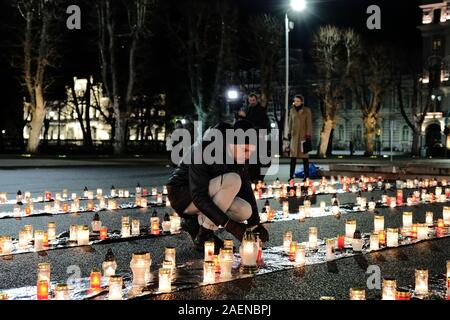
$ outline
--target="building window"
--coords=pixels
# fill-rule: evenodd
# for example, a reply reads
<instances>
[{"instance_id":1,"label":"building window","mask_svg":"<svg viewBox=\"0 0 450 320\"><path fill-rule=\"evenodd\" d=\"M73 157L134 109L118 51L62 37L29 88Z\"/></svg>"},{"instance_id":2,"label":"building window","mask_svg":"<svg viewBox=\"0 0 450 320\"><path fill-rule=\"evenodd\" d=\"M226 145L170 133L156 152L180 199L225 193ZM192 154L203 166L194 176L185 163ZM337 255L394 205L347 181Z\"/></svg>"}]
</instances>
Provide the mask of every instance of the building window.
<instances>
[{"instance_id":1,"label":"building window","mask_svg":"<svg viewBox=\"0 0 450 320\"><path fill-rule=\"evenodd\" d=\"M402 133L402 141L409 141L409 135L410 131L408 126L404 125L406 126L403 126Z\"/></svg>"},{"instance_id":2,"label":"building window","mask_svg":"<svg viewBox=\"0 0 450 320\"><path fill-rule=\"evenodd\" d=\"M434 37L432 40L432 50L435 52L440 53L442 51L443 45L443 38L441 37Z\"/></svg>"},{"instance_id":3,"label":"building window","mask_svg":"<svg viewBox=\"0 0 450 320\"><path fill-rule=\"evenodd\" d=\"M343 141L344 139L344 128L341 124L338 129L338 137L340 141Z\"/></svg>"}]
</instances>

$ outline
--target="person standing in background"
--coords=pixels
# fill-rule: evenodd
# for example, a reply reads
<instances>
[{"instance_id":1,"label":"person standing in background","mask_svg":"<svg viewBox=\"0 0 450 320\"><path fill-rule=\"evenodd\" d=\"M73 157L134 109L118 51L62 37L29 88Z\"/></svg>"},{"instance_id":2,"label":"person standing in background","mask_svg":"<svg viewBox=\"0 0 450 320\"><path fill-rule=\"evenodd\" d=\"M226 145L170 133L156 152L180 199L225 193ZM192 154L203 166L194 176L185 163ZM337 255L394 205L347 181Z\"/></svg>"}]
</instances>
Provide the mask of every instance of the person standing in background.
<instances>
[{"instance_id":1,"label":"person standing in background","mask_svg":"<svg viewBox=\"0 0 450 320\"><path fill-rule=\"evenodd\" d=\"M312 118L312 114L310 108L304 106L304 97L301 95L296 95L292 106L290 109L289 118L288 137L290 141L290 155L291 159L290 168L290 179L294 178L296 162L299 157L303 160L304 170L304 179L309 178L309 157L308 152L311 152Z\"/></svg>"}]
</instances>

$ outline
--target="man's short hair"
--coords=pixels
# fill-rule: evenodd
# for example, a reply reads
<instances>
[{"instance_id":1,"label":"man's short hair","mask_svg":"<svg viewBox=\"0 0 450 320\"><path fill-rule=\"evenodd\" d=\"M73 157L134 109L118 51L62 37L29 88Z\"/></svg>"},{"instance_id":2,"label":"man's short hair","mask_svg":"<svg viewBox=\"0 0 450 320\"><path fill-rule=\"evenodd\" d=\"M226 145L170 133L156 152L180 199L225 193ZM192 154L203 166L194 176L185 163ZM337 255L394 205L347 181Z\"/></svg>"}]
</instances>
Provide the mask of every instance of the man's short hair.
<instances>
[{"instance_id":1,"label":"man's short hair","mask_svg":"<svg viewBox=\"0 0 450 320\"><path fill-rule=\"evenodd\" d=\"M258 95L255 93L253 92L249 94L248 97L249 98L253 98L251 97L258 99Z\"/></svg>"}]
</instances>

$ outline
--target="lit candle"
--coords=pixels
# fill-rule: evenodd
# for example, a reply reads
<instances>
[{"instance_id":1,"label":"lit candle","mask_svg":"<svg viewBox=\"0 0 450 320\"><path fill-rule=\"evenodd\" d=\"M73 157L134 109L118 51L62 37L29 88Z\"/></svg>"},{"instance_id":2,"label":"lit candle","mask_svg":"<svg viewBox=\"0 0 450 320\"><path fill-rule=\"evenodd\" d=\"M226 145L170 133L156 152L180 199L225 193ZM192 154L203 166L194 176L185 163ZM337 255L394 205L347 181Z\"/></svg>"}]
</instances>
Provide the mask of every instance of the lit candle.
<instances>
[{"instance_id":1,"label":"lit candle","mask_svg":"<svg viewBox=\"0 0 450 320\"><path fill-rule=\"evenodd\" d=\"M51 268L50 263L40 263L38 264L37 273L37 281L47 281L50 285L51 273Z\"/></svg>"},{"instance_id":2,"label":"lit candle","mask_svg":"<svg viewBox=\"0 0 450 320\"><path fill-rule=\"evenodd\" d=\"M372 197L368 204L368 209L371 211L375 210L376 206L376 203L374 198Z\"/></svg>"},{"instance_id":3,"label":"lit candle","mask_svg":"<svg viewBox=\"0 0 450 320\"><path fill-rule=\"evenodd\" d=\"M159 235L160 231L159 221L160 223L160 221L156 210L154 210L152 214L152 216L150 220L151 232L152 235Z\"/></svg>"},{"instance_id":4,"label":"lit candle","mask_svg":"<svg viewBox=\"0 0 450 320\"><path fill-rule=\"evenodd\" d=\"M170 217L168 213L165 213L162 224L162 230L164 234L170 234L171 232L171 226Z\"/></svg>"},{"instance_id":5,"label":"lit candle","mask_svg":"<svg viewBox=\"0 0 450 320\"><path fill-rule=\"evenodd\" d=\"M27 230L21 230L19 233L19 247L20 249L24 249L28 247L29 243L29 239L28 232Z\"/></svg>"},{"instance_id":6,"label":"lit candle","mask_svg":"<svg viewBox=\"0 0 450 320\"><path fill-rule=\"evenodd\" d=\"M89 244L89 227L86 225L80 225L78 226L77 235L77 244L80 246Z\"/></svg>"},{"instance_id":7,"label":"lit candle","mask_svg":"<svg viewBox=\"0 0 450 320\"><path fill-rule=\"evenodd\" d=\"M95 290L97 290L101 288L101 273L99 270L95 269L91 271L90 278L90 289Z\"/></svg>"},{"instance_id":8,"label":"lit candle","mask_svg":"<svg viewBox=\"0 0 450 320\"><path fill-rule=\"evenodd\" d=\"M370 235L370 250L373 251L379 250L379 233L375 232Z\"/></svg>"},{"instance_id":9,"label":"lit candle","mask_svg":"<svg viewBox=\"0 0 450 320\"><path fill-rule=\"evenodd\" d=\"M403 204L403 190L399 189L401 190L397 190L397 194L396 201L397 206L402 206Z\"/></svg>"},{"instance_id":10,"label":"lit candle","mask_svg":"<svg viewBox=\"0 0 450 320\"><path fill-rule=\"evenodd\" d=\"M23 228L23 230L27 232L28 241L34 240L33 239L33 226L31 225L25 225Z\"/></svg>"},{"instance_id":11,"label":"lit candle","mask_svg":"<svg viewBox=\"0 0 450 320\"><path fill-rule=\"evenodd\" d=\"M343 250L345 246L345 236L343 235L338 235L337 240L337 244L338 250Z\"/></svg>"},{"instance_id":12,"label":"lit candle","mask_svg":"<svg viewBox=\"0 0 450 320\"><path fill-rule=\"evenodd\" d=\"M296 257L297 246L297 242L295 241L291 241L290 243L290 247L288 252L289 254L289 260L291 261L295 261Z\"/></svg>"},{"instance_id":13,"label":"lit candle","mask_svg":"<svg viewBox=\"0 0 450 320\"><path fill-rule=\"evenodd\" d=\"M410 300L410 296L411 296L409 291L405 290L397 290L396 292L396 296L395 300Z\"/></svg>"},{"instance_id":14,"label":"lit candle","mask_svg":"<svg viewBox=\"0 0 450 320\"><path fill-rule=\"evenodd\" d=\"M176 269L176 248L174 247L166 247L165 250L165 260L170 261L171 263L171 267L173 270Z\"/></svg>"},{"instance_id":15,"label":"lit candle","mask_svg":"<svg viewBox=\"0 0 450 320\"><path fill-rule=\"evenodd\" d=\"M113 199L108 199L107 206L108 210L116 210L117 208L117 201Z\"/></svg>"},{"instance_id":16,"label":"lit candle","mask_svg":"<svg viewBox=\"0 0 450 320\"><path fill-rule=\"evenodd\" d=\"M37 286L37 300L48 300L49 288L49 284L47 281L43 280L42 281L38 281Z\"/></svg>"},{"instance_id":17,"label":"lit candle","mask_svg":"<svg viewBox=\"0 0 450 320\"><path fill-rule=\"evenodd\" d=\"M233 249L227 248L222 248L224 249L220 249L219 259L220 271L220 276L222 279L226 279L231 278L232 274L231 275L233 260L234 256L233 255Z\"/></svg>"},{"instance_id":18,"label":"lit candle","mask_svg":"<svg viewBox=\"0 0 450 320\"><path fill-rule=\"evenodd\" d=\"M215 281L215 265L214 261L204 261L204 277L203 282L206 283L214 283Z\"/></svg>"},{"instance_id":19,"label":"lit candle","mask_svg":"<svg viewBox=\"0 0 450 320\"><path fill-rule=\"evenodd\" d=\"M95 233L97 233L101 231L102 223L101 221L98 213L95 213L94 217L92 223L91 221L92 231Z\"/></svg>"},{"instance_id":20,"label":"lit candle","mask_svg":"<svg viewBox=\"0 0 450 320\"><path fill-rule=\"evenodd\" d=\"M55 300L70 300L70 290L67 284L60 283L56 285L55 290Z\"/></svg>"},{"instance_id":21,"label":"lit candle","mask_svg":"<svg viewBox=\"0 0 450 320\"><path fill-rule=\"evenodd\" d=\"M135 236L139 236L140 234L140 220L138 219L132 219L132 227L131 225L132 235Z\"/></svg>"},{"instance_id":22,"label":"lit candle","mask_svg":"<svg viewBox=\"0 0 450 320\"><path fill-rule=\"evenodd\" d=\"M299 206L298 217L301 222L305 220L306 216L306 212L304 206Z\"/></svg>"},{"instance_id":23,"label":"lit candle","mask_svg":"<svg viewBox=\"0 0 450 320\"><path fill-rule=\"evenodd\" d=\"M382 245L386 245L386 232L383 230L382 230L378 232L379 234L379 244Z\"/></svg>"},{"instance_id":24,"label":"lit candle","mask_svg":"<svg viewBox=\"0 0 450 320\"><path fill-rule=\"evenodd\" d=\"M325 201L321 201L320 204L320 209L321 213L324 213L326 208L326 203Z\"/></svg>"},{"instance_id":25,"label":"lit candle","mask_svg":"<svg viewBox=\"0 0 450 320\"><path fill-rule=\"evenodd\" d=\"M360 209L362 210L366 210L367 206L367 198L363 197L360 200Z\"/></svg>"},{"instance_id":26,"label":"lit candle","mask_svg":"<svg viewBox=\"0 0 450 320\"><path fill-rule=\"evenodd\" d=\"M289 205L288 201L283 201L283 214L285 217L289 215Z\"/></svg>"},{"instance_id":27,"label":"lit candle","mask_svg":"<svg viewBox=\"0 0 450 320\"><path fill-rule=\"evenodd\" d=\"M243 239L241 243L240 251L241 263L241 271L245 274L251 274L256 272L257 270L258 245L255 238L253 234L250 230L247 230L244 235Z\"/></svg>"},{"instance_id":28,"label":"lit candle","mask_svg":"<svg viewBox=\"0 0 450 320\"><path fill-rule=\"evenodd\" d=\"M396 295L397 285L396 280L391 278L385 278L383 279L382 290L382 300L394 300L396 299Z\"/></svg>"},{"instance_id":29,"label":"lit candle","mask_svg":"<svg viewBox=\"0 0 450 320\"><path fill-rule=\"evenodd\" d=\"M398 245L398 229L396 228L388 228L386 234L387 232L387 246L390 247L397 247Z\"/></svg>"},{"instance_id":30,"label":"lit candle","mask_svg":"<svg viewBox=\"0 0 450 320\"><path fill-rule=\"evenodd\" d=\"M157 196L156 202L159 204L162 204L163 202L163 196L160 192Z\"/></svg>"},{"instance_id":31,"label":"lit candle","mask_svg":"<svg viewBox=\"0 0 450 320\"><path fill-rule=\"evenodd\" d=\"M450 207L446 206L447 207L443 207L443 217L444 223L447 227L448 226L450 225Z\"/></svg>"},{"instance_id":32,"label":"lit candle","mask_svg":"<svg viewBox=\"0 0 450 320\"><path fill-rule=\"evenodd\" d=\"M45 191L44 195L45 199L45 201L51 201L52 199L52 195L50 191Z\"/></svg>"},{"instance_id":33,"label":"lit candle","mask_svg":"<svg viewBox=\"0 0 450 320\"><path fill-rule=\"evenodd\" d=\"M428 239L428 225L426 224L417 224L417 240L419 241L423 240Z\"/></svg>"},{"instance_id":34,"label":"lit candle","mask_svg":"<svg viewBox=\"0 0 450 320\"><path fill-rule=\"evenodd\" d=\"M131 262L130 263L130 267L132 271L133 275L133 285L138 286L146 286L148 279L148 274L150 273L151 261L149 261L147 256L150 252L139 252L137 253L133 253Z\"/></svg>"},{"instance_id":35,"label":"lit candle","mask_svg":"<svg viewBox=\"0 0 450 320\"><path fill-rule=\"evenodd\" d=\"M54 222L48 222L48 231L47 229L48 236L48 240L55 240L56 238L56 223Z\"/></svg>"},{"instance_id":36,"label":"lit candle","mask_svg":"<svg viewBox=\"0 0 450 320\"><path fill-rule=\"evenodd\" d=\"M350 288L350 300L366 300L365 293L365 289L363 288Z\"/></svg>"},{"instance_id":37,"label":"lit candle","mask_svg":"<svg viewBox=\"0 0 450 320\"><path fill-rule=\"evenodd\" d=\"M316 250L317 248L318 242L317 244L318 238L318 231L317 227L310 227L309 230L309 248L312 250Z\"/></svg>"},{"instance_id":38,"label":"lit candle","mask_svg":"<svg viewBox=\"0 0 450 320\"><path fill-rule=\"evenodd\" d=\"M450 278L450 260L447 260L446 263L446 270L447 268L446 273L447 276L446 277L447 279Z\"/></svg>"},{"instance_id":39,"label":"lit candle","mask_svg":"<svg viewBox=\"0 0 450 320\"><path fill-rule=\"evenodd\" d=\"M335 239L331 238L333 239L327 239L326 242L326 259L327 261L331 261L335 259L334 249Z\"/></svg>"},{"instance_id":40,"label":"lit candle","mask_svg":"<svg viewBox=\"0 0 450 320\"><path fill-rule=\"evenodd\" d=\"M413 213L411 212L403 212L403 228L410 230L413 223Z\"/></svg>"},{"instance_id":41,"label":"lit candle","mask_svg":"<svg viewBox=\"0 0 450 320\"><path fill-rule=\"evenodd\" d=\"M102 262L103 276L108 277L115 275L115 273L117 266L116 260L111 248L109 248L106 255L103 264Z\"/></svg>"},{"instance_id":42,"label":"lit candle","mask_svg":"<svg viewBox=\"0 0 450 320\"><path fill-rule=\"evenodd\" d=\"M8 236L4 236L1 242L2 243L1 248L1 253L5 255L11 254L13 246L12 242L12 238Z\"/></svg>"},{"instance_id":43,"label":"lit candle","mask_svg":"<svg viewBox=\"0 0 450 320\"><path fill-rule=\"evenodd\" d=\"M130 224L127 222L122 222L121 233L121 237L130 237Z\"/></svg>"},{"instance_id":44,"label":"lit candle","mask_svg":"<svg viewBox=\"0 0 450 320\"><path fill-rule=\"evenodd\" d=\"M175 211L170 217L171 226L170 227L170 232L172 233L176 233L180 231L181 227L181 218Z\"/></svg>"},{"instance_id":45,"label":"lit candle","mask_svg":"<svg viewBox=\"0 0 450 320\"><path fill-rule=\"evenodd\" d=\"M94 209L94 203L91 199L89 202L88 200L86 207L87 211L93 211Z\"/></svg>"},{"instance_id":46,"label":"lit candle","mask_svg":"<svg viewBox=\"0 0 450 320\"><path fill-rule=\"evenodd\" d=\"M428 270L426 269L416 269L415 272L415 293L418 295L427 295L428 293Z\"/></svg>"},{"instance_id":47,"label":"lit candle","mask_svg":"<svg viewBox=\"0 0 450 320\"><path fill-rule=\"evenodd\" d=\"M384 230L384 216L379 215L375 215L374 218L374 232L379 232Z\"/></svg>"},{"instance_id":48,"label":"lit candle","mask_svg":"<svg viewBox=\"0 0 450 320\"><path fill-rule=\"evenodd\" d=\"M347 220L345 226L345 234L347 238L353 238L354 233L356 230L356 220Z\"/></svg>"},{"instance_id":49,"label":"lit candle","mask_svg":"<svg viewBox=\"0 0 450 320\"><path fill-rule=\"evenodd\" d=\"M112 186L110 190L110 196L112 197L116 197L116 190L114 186Z\"/></svg>"},{"instance_id":50,"label":"lit candle","mask_svg":"<svg viewBox=\"0 0 450 320\"><path fill-rule=\"evenodd\" d=\"M359 230L355 230L354 237L353 235L352 242L352 247L353 251L358 252L362 251L363 242L362 238L361 233Z\"/></svg>"},{"instance_id":51,"label":"lit candle","mask_svg":"<svg viewBox=\"0 0 450 320\"><path fill-rule=\"evenodd\" d=\"M44 240L45 232L40 230L36 230L35 232L34 241L34 248L37 252L38 251L44 250Z\"/></svg>"},{"instance_id":52,"label":"lit candle","mask_svg":"<svg viewBox=\"0 0 450 320\"><path fill-rule=\"evenodd\" d=\"M306 251L304 246L303 245L299 245L298 247L297 245L296 257L295 261L298 266L304 266L306 262Z\"/></svg>"},{"instance_id":53,"label":"lit candle","mask_svg":"<svg viewBox=\"0 0 450 320\"><path fill-rule=\"evenodd\" d=\"M100 240L104 240L108 237L107 232L107 227L103 226L102 226L100 230Z\"/></svg>"},{"instance_id":54,"label":"lit candle","mask_svg":"<svg viewBox=\"0 0 450 320\"><path fill-rule=\"evenodd\" d=\"M430 226L432 226L434 222L433 221L433 212L428 211L427 213L426 211L426 224Z\"/></svg>"},{"instance_id":55,"label":"lit candle","mask_svg":"<svg viewBox=\"0 0 450 320\"><path fill-rule=\"evenodd\" d=\"M123 280L121 276L118 276L114 275L109 277L109 287L108 300L122 300L122 292Z\"/></svg>"},{"instance_id":56,"label":"lit candle","mask_svg":"<svg viewBox=\"0 0 450 320\"><path fill-rule=\"evenodd\" d=\"M164 293L169 293L171 290L171 269L167 268L163 268L159 269L159 292Z\"/></svg>"},{"instance_id":57,"label":"lit candle","mask_svg":"<svg viewBox=\"0 0 450 320\"><path fill-rule=\"evenodd\" d=\"M283 234L283 246L285 253L288 253L290 248L290 245L292 241L293 236L292 235L292 231L288 230Z\"/></svg>"},{"instance_id":58,"label":"lit candle","mask_svg":"<svg viewBox=\"0 0 450 320\"><path fill-rule=\"evenodd\" d=\"M71 206L70 211L73 212L78 212L79 210L79 199L77 198L75 198L71 204Z\"/></svg>"},{"instance_id":59,"label":"lit candle","mask_svg":"<svg viewBox=\"0 0 450 320\"><path fill-rule=\"evenodd\" d=\"M214 245L214 241L206 241L204 244L204 259L205 261L209 261L212 260L214 253L214 249L215 249Z\"/></svg>"}]
</instances>

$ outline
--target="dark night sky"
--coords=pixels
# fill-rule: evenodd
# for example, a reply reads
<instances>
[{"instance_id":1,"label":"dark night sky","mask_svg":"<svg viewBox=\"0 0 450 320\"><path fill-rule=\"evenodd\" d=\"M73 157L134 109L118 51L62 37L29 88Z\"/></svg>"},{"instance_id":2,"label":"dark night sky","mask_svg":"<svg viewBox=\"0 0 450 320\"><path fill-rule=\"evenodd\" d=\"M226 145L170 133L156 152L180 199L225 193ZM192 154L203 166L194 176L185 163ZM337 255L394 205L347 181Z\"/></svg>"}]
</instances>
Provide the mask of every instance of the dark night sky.
<instances>
[{"instance_id":1,"label":"dark night sky","mask_svg":"<svg viewBox=\"0 0 450 320\"><path fill-rule=\"evenodd\" d=\"M345 27L351 27L369 39L382 41L389 46L395 46L405 50L420 50L421 42L420 34L417 28L421 21L421 12L418 6L421 1L413 0L310 0L306 11L299 14L290 12L290 19L295 22L295 28L291 33L291 48L300 48L307 52L309 52L312 36L319 26L329 24ZM90 45L84 41L81 34L74 34L73 39L66 44L65 48L69 57L66 64L62 69L56 70L61 80L62 88L73 75L84 76L96 72L98 59L95 43ZM270 13L283 18L286 11L289 7L289 0L230 0L235 2L240 9L241 28L245 28L245 23L248 16L260 13ZM6 97L0 107L4 108L6 104L16 103L21 100L22 93L18 91L18 86L14 79L15 75L8 66L7 58L0 51L0 84L3 91L1 96ZM0 1L0 49L8 46L11 31L12 15L2 10L6 2ZM368 5L376 4L381 7L382 15L382 30L376 31L367 30L366 21L368 17L366 12ZM165 84L173 87L173 74L165 74L163 70L150 70L149 74L157 78L156 85L162 86L162 91ZM161 45L158 52L152 53L154 60L167 58L165 46ZM145 82L151 87L151 82Z\"/></svg>"}]
</instances>

